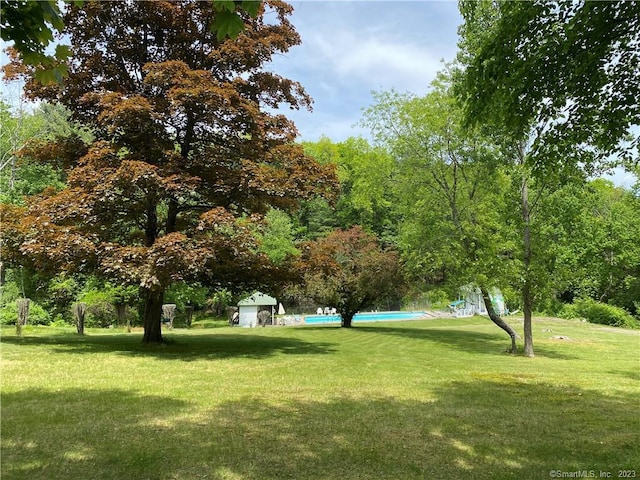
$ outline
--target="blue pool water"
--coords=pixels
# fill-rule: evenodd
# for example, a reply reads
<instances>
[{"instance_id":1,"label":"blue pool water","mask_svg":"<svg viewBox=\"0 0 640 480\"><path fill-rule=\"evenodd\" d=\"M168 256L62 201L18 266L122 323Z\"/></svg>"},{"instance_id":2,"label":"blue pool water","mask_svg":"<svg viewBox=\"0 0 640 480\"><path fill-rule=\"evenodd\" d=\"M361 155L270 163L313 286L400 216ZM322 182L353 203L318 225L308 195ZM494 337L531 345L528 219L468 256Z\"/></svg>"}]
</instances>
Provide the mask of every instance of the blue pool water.
<instances>
[{"instance_id":1,"label":"blue pool water","mask_svg":"<svg viewBox=\"0 0 640 480\"><path fill-rule=\"evenodd\" d=\"M425 312L372 312L358 313L353 317L353 322L371 322L386 321L409 320L415 320L429 318L432 317ZM304 315L304 324L341 324L341 317L338 315Z\"/></svg>"}]
</instances>

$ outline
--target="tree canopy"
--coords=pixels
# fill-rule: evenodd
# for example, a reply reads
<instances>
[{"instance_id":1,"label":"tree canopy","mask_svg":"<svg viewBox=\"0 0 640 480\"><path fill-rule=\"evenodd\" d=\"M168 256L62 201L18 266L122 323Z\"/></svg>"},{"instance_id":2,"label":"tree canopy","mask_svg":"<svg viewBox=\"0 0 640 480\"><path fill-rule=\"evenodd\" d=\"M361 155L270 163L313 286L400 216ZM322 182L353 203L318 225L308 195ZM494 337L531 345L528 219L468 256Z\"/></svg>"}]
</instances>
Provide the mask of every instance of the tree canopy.
<instances>
[{"instance_id":1,"label":"tree canopy","mask_svg":"<svg viewBox=\"0 0 640 480\"><path fill-rule=\"evenodd\" d=\"M377 103L365 110L364 124L370 127L377 141L386 146L398 163L395 184L397 208L403 215L399 228L399 243L406 269L414 279L424 283L445 285L454 291L471 282L488 292L490 288L513 282L517 264L518 248L514 240L509 191L511 186L508 170L500 165L501 151L488 137L462 129L460 109L450 91L450 85L443 78L433 84L432 92L423 97L393 92L375 93ZM512 337L515 352L515 332L500 320L491 318Z\"/></svg>"},{"instance_id":2,"label":"tree canopy","mask_svg":"<svg viewBox=\"0 0 640 480\"><path fill-rule=\"evenodd\" d=\"M24 62L37 68L35 78L44 83L60 82L69 74L66 62L71 52L66 44L55 44L55 53L47 54L47 47L55 42L55 36L64 31L64 4L56 0L41 0L35 1L13 0L0 3L0 35L2 40L13 42L12 48L19 54ZM210 0L216 13L209 29L221 40L227 37L235 38L244 28L243 13L248 14L254 18L258 15L262 2L258 0ZM82 7L86 0L65 0L65 3L72 3L77 7Z\"/></svg>"},{"instance_id":3,"label":"tree canopy","mask_svg":"<svg viewBox=\"0 0 640 480\"><path fill-rule=\"evenodd\" d=\"M633 133L633 127L640 125L640 88L637 76L640 63L640 2L608 2L563 0L559 2L460 1L460 10L465 21L461 28L461 61L465 68L461 78L459 92L465 103L465 116L468 123L491 123L511 132L517 138L527 138L535 131L529 159L535 170L547 175L573 158L588 166L596 160L603 160L613 154L628 161L638 161L638 135ZM574 153L579 146L586 146L580 159Z\"/></svg>"}]
</instances>

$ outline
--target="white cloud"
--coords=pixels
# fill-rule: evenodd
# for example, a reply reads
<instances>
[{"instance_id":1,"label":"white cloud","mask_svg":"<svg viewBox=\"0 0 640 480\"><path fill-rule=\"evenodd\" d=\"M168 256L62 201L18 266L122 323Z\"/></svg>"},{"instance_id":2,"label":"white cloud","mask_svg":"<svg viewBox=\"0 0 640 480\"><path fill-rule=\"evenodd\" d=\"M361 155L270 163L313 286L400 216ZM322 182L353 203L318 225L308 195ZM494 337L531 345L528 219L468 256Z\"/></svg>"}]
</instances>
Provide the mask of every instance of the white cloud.
<instances>
[{"instance_id":1,"label":"white cloud","mask_svg":"<svg viewBox=\"0 0 640 480\"><path fill-rule=\"evenodd\" d=\"M314 58L327 74L340 82L357 82L368 90L381 88L386 89L394 88L398 90L425 91L429 82L441 67L440 59L425 46L414 44L395 38L369 35L364 37L360 32L343 31L336 35L324 35L318 31L306 38L309 48L315 52Z\"/></svg>"},{"instance_id":2,"label":"white cloud","mask_svg":"<svg viewBox=\"0 0 640 480\"><path fill-rule=\"evenodd\" d=\"M635 176L632 172L628 171L621 167L616 168L611 172L602 176L602 178L612 181L615 185L630 188L636 184L640 179Z\"/></svg>"},{"instance_id":3,"label":"white cloud","mask_svg":"<svg viewBox=\"0 0 640 480\"><path fill-rule=\"evenodd\" d=\"M339 141L351 135L368 135L362 128L352 128L360 119L362 109L372 103L371 91L392 89L420 94L426 93L428 86L442 66L441 59L452 60L457 52L457 27L461 20L455 2L315 2L304 1L293 3L295 10L291 20L302 39L302 45L293 48L285 55L275 57L271 67L280 74L300 82L314 99L314 113L298 112L289 116L295 121L304 140L315 140L322 134Z\"/></svg>"}]
</instances>

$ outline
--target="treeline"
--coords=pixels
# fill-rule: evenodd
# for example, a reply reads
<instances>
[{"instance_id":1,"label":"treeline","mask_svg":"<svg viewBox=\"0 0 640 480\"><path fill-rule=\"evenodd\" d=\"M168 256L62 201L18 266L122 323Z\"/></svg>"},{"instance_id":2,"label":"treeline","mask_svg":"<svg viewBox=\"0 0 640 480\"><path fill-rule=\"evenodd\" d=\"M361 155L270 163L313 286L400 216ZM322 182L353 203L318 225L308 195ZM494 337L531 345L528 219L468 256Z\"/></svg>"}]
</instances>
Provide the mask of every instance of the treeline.
<instances>
[{"instance_id":1,"label":"treeline","mask_svg":"<svg viewBox=\"0 0 640 480\"><path fill-rule=\"evenodd\" d=\"M325 165L336 165L340 187L338 196L328 199L318 197L302 201L295 215L273 208L265 216L264 230L255 232L260 248L273 263L294 271L310 242L318 241L333 233L361 227L363 234L376 241L380 251L396 252L401 266L401 275L391 269L377 271L378 278L385 277L366 301L366 308L401 308L410 304L441 308L456 297L461 286L472 282L501 287L511 310L521 310L522 226L519 208L519 178L516 166L503 163L504 149L492 135L470 134L460 124L460 114L446 84L438 84L424 97L388 92L376 93L376 103L366 110L362 122L371 128L373 143L359 137L335 143L328 138L303 143L305 153ZM529 187L533 202L531 226L532 258L531 268L535 273L535 311L542 314L571 317L588 316L622 326L632 326L640 311L640 202L638 187L624 188L602 179L589 179L578 174L548 183L532 182ZM33 323L52 324L72 323L71 306L78 301L88 304L88 326L139 325L141 321L139 290L135 285L122 285L96 275L43 272L29 266L3 262L1 323L15 322L15 299L22 297L32 298L30 317ZM69 113L62 107L44 103L32 111L15 111L2 102L2 170L0 178L3 205L21 205L46 189L60 189L65 185L64 169L32 160L25 152L35 143L63 137L89 143L92 131L70 120ZM197 282L176 282L166 292L164 302L178 304L179 320L190 323L192 312L225 315L225 306L234 304L243 292ZM315 284L307 278L307 290L289 278L278 292L289 308L314 310L326 287L317 277ZM340 302L324 291L326 301ZM328 264L328 257L314 261Z\"/></svg>"}]
</instances>

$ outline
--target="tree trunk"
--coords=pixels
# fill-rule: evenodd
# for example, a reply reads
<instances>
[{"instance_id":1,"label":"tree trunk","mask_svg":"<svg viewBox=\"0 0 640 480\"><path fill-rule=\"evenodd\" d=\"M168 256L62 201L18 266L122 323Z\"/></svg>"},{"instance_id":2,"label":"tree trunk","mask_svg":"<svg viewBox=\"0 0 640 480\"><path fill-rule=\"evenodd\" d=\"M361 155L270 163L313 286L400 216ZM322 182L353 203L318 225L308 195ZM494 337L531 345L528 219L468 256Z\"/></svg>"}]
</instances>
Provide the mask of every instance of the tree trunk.
<instances>
[{"instance_id":1,"label":"tree trunk","mask_svg":"<svg viewBox=\"0 0 640 480\"><path fill-rule=\"evenodd\" d=\"M153 343L157 344L164 343L161 330L162 309L164 294L164 289L156 287L154 288L142 288L142 295L145 303L143 321L144 330L143 343L149 344Z\"/></svg>"},{"instance_id":2,"label":"tree trunk","mask_svg":"<svg viewBox=\"0 0 640 480\"><path fill-rule=\"evenodd\" d=\"M341 327L346 328L352 328L352 322L354 317L357 312L358 311L342 311L341 313L340 311L341 317Z\"/></svg>"},{"instance_id":3,"label":"tree trunk","mask_svg":"<svg viewBox=\"0 0 640 480\"><path fill-rule=\"evenodd\" d=\"M522 208L523 230L523 255L524 283L522 291L524 322L524 353L526 357L534 357L532 331L532 311L533 303L531 287L531 273L530 269L532 253L531 249L530 228L530 211L528 193L528 178L524 173L522 185Z\"/></svg>"},{"instance_id":4,"label":"tree trunk","mask_svg":"<svg viewBox=\"0 0 640 480\"><path fill-rule=\"evenodd\" d=\"M22 336L22 327L28 323L29 306L30 300L27 298L21 298L16 300L17 307L17 311L16 332L18 336Z\"/></svg>"},{"instance_id":5,"label":"tree trunk","mask_svg":"<svg viewBox=\"0 0 640 480\"><path fill-rule=\"evenodd\" d=\"M191 326L193 315L194 307L190 305L186 305L188 306L185 306L185 316L186 314L185 322L188 328L192 327Z\"/></svg>"},{"instance_id":6,"label":"tree trunk","mask_svg":"<svg viewBox=\"0 0 640 480\"><path fill-rule=\"evenodd\" d=\"M73 305L72 310L76 321L77 331L78 335L84 335L84 324L87 304L83 302L78 302Z\"/></svg>"},{"instance_id":7,"label":"tree trunk","mask_svg":"<svg viewBox=\"0 0 640 480\"><path fill-rule=\"evenodd\" d=\"M116 317L116 321L118 326L122 326L125 324L126 304L122 303L117 303L116 305L115 303Z\"/></svg>"},{"instance_id":8,"label":"tree trunk","mask_svg":"<svg viewBox=\"0 0 640 480\"><path fill-rule=\"evenodd\" d=\"M353 314L349 316L345 314L344 314L342 315L341 316L341 327L346 328L351 328L352 326Z\"/></svg>"},{"instance_id":9,"label":"tree trunk","mask_svg":"<svg viewBox=\"0 0 640 480\"><path fill-rule=\"evenodd\" d=\"M178 202L174 199L170 199L168 203L168 207L166 225L166 234L170 233L175 232L178 212Z\"/></svg>"},{"instance_id":10,"label":"tree trunk","mask_svg":"<svg viewBox=\"0 0 640 480\"><path fill-rule=\"evenodd\" d=\"M511 338L511 348L510 353L517 353L517 349L516 340L518 337L517 333L513 330L511 326L504 321L495 311L489 295L488 290L484 286L480 286L482 297L490 319L499 327L505 331Z\"/></svg>"}]
</instances>

